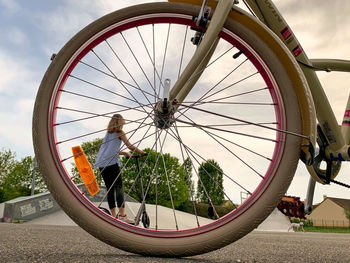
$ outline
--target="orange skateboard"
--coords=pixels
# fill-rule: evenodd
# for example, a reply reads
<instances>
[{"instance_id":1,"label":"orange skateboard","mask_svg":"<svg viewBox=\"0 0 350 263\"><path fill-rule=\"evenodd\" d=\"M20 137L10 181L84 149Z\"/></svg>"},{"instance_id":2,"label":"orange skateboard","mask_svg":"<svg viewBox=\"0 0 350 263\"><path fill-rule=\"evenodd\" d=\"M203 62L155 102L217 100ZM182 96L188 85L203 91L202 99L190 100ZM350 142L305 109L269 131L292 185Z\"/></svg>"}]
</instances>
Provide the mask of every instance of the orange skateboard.
<instances>
[{"instance_id":1,"label":"orange skateboard","mask_svg":"<svg viewBox=\"0 0 350 263\"><path fill-rule=\"evenodd\" d=\"M96 178L88 160L83 150L80 146L74 146L76 147L72 147L72 151L74 158L75 163L79 173L86 187L91 195L93 196L99 192L99 187Z\"/></svg>"}]
</instances>

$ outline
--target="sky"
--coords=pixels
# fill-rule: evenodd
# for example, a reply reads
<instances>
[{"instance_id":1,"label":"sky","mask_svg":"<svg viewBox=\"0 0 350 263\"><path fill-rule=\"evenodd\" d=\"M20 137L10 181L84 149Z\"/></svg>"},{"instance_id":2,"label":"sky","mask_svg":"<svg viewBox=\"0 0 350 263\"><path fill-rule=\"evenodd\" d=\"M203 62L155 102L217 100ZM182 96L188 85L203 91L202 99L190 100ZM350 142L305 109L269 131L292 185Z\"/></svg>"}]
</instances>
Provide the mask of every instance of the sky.
<instances>
[{"instance_id":1,"label":"sky","mask_svg":"<svg viewBox=\"0 0 350 263\"><path fill-rule=\"evenodd\" d=\"M96 19L115 10L134 4L152 1L136 0L131 1L121 0L82 0L78 1L62 0L33 0L29 1L21 0L0 0L0 119L1 123L0 132L0 149L9 149L15 153L18 159L29 155L34 156L31 131L32 112L36 94L42 78L49 64L52 53L56 53L72 36L85 26ZM319 0L280 0L274 2L293 30L310 58L329 58L350 59L350 35L348 31L350 27L350 2L345 0L323 1L321 5ZM318 73L339 123L341 122L350 89L350 73ZM301 163L287 194L299 196L304 200L306 193L309 174ZM335 185L329 186L317 185L314 201L318 202L322 201L324 195L342 198L350 198L350 190ZM345 163L338 177L339 181L350 182L345 176L350 174L349 164Z\"/></svg>"}]
</instances>

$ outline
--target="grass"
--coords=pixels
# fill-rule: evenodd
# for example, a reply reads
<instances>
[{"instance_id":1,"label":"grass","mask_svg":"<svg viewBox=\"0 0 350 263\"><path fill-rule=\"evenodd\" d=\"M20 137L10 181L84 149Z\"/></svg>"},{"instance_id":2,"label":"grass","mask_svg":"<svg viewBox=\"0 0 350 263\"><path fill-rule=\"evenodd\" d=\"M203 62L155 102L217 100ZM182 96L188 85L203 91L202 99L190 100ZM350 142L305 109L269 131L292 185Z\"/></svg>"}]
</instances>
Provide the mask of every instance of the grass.
<instances>
[{"instance_id":1,"label":"grass","mask_svg":"<svg viewBox=\"0 0 350 263\"><path fill-rule=\"evenodd\" d=\"M350 234L350 228L334 227L326 227L308 226L304 226L305 233L306 232L313 232L330 233L345 233Z\"/></svg>"}]
</instances>

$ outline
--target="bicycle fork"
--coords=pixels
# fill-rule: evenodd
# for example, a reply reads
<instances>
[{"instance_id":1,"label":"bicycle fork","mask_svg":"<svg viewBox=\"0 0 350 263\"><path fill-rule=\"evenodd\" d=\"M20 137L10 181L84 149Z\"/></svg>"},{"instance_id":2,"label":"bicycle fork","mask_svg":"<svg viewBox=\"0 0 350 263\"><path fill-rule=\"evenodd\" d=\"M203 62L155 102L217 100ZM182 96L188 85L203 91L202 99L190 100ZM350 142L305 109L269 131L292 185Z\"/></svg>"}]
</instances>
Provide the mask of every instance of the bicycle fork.
<instances>
[{"instance_id":1,"label":"bicycle fork","mask_svg":"<svg viewBox=\"0 0 350 263\"><path fill-rule=\"evenodd\" d=\"M209 25L201 42L190 61L179 78L176 82L171 90L170 94L169 101L173 101L176 100L177 104L182 103L185 98L201 75L204 69L207 65L217 45L218 41L218 35L222 28L234 3L234 0L220 0L214 12ZM203 5L201 10L206 9L205 5Z\"/></svg>"}]
</instances>

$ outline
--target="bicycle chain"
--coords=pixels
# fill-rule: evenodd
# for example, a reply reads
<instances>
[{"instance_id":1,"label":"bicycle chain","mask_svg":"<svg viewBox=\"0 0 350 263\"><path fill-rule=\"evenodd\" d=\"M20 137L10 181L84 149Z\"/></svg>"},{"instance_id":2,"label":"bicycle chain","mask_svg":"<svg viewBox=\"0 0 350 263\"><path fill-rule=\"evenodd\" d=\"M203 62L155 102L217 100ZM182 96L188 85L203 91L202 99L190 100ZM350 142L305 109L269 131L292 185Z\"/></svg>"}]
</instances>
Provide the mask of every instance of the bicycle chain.
<instances>
[{"instance_id":1,"label":"bicycle chain","mask_svg":"<svg viewBox=\"0 0 350 263\"><path fill-rule=\"evenodd\" d=\"M333 179L329 179L330 181L331 182L335 184L338 184L339 185L350 189L350 185L337 181ZM325 179L327 178L323 176L319 176L320 178Z\"/></svg>"},{"instance_id":2,"label":"bicycle chain","mask_svg":"<svg viewBox=\"0 0 350 263\"><path fill-rule=\"evenodd\" d=\"M350 189L350 185L344 183L331 179L330 181L341 186L345 187Z\"/></svg>"}]
</instances>

